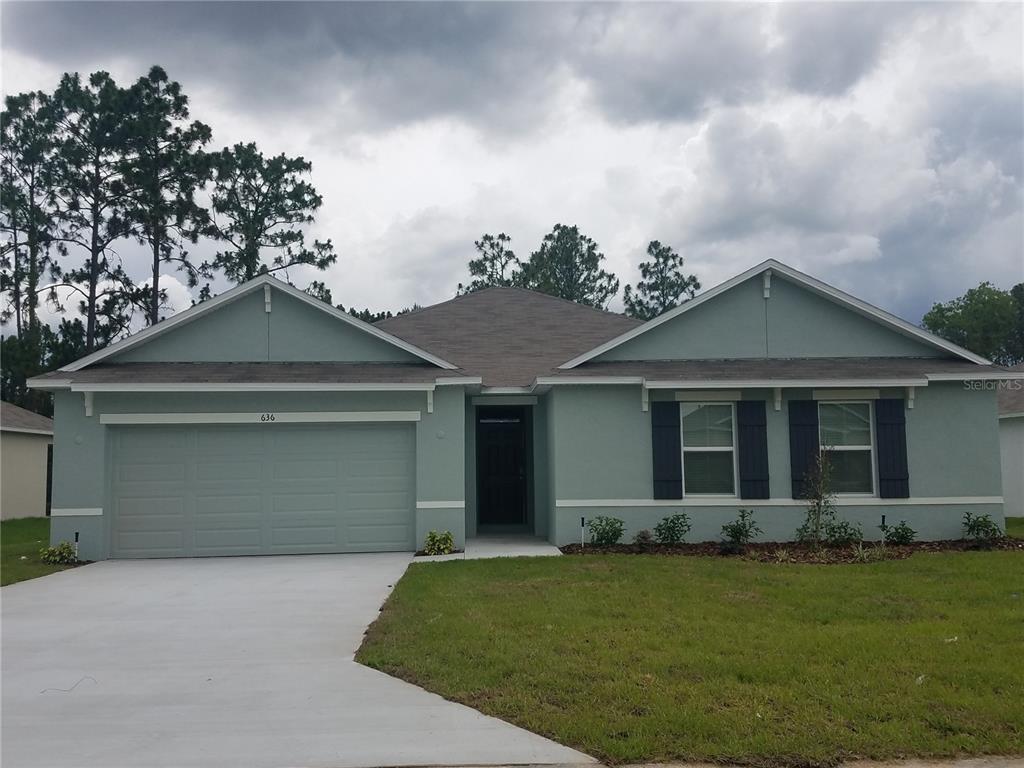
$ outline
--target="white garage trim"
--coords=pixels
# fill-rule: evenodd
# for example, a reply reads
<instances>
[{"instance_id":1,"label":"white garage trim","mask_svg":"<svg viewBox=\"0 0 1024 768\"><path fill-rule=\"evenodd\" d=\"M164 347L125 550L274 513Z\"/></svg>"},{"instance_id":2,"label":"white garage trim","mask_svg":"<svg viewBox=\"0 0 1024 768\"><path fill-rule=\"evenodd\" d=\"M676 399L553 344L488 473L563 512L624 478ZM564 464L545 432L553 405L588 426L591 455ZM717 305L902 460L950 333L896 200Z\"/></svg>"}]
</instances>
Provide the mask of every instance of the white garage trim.
<instances>
[{"instance_id":1,"label":"white garage trim","mask_svg":"<svg viewBox=\"0 0 1024 768\"><path fill-rule=\"evenodd\" d=\"M417 501L416 504L417 509L465 509L465 501Z\"/></svg>"},{"instance_id":2,"label":"white garage trim","mask_svg":"<svg viewBox=\"0 0 1024 768\"><path fill-rule=\"evenodd\" d=\"M100 424L123 425L168 424L233 424L312 423L414 422L419 421L422 414L418 411L292 412L269 411L248 413L130 413L104 414L100 416Z\"/></svg>"},{"instance_id":3,"label":"white garage trim","mask_svg":"<svg viewBox=\"0 0 1024 768\"><path fill-rule=\"evenodd\" d=\"M102 516L103 512L103 508L51 508L50 515L53 517L95 516Z\"/></svg>"}]
</instances>

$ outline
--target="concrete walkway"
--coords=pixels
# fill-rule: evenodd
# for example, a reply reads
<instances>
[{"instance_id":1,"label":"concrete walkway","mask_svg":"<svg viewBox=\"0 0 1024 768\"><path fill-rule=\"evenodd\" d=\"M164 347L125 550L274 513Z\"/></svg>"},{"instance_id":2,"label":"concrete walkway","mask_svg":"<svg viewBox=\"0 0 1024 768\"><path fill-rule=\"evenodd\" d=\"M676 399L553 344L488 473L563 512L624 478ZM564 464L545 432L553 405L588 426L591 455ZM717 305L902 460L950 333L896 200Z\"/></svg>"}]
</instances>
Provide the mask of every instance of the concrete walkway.
<instances>
[{"instance_id":1,"label":"concrete walkway","mask_svg":"<svg viewBox=\"0 0 1024 768\"><path fill-rule=\"evenodd\" d=\"M286 766L357 768L369 766L565 763L593 762L587 756L353 662L365 629L412 558L406 554L377 554L103 562L2 588L2 765L20 768L111 768L149 766L184 768L282 768Z\"/></svg>"},{"instance_id":2,"label":"concrete walkway","mask_svg":"<svg viewBox=\"0 0 1024 768\"><path fill-rule=\"evenodd\" d=\"M481 536L467 539L464 552L448 555L415 557L415 562L441 562L451 560L465 560L510 557L557 556L562 554L558 548L546 540L538 537L519 535L501 535L499 536Z\"/></svg>"}]
</instances>

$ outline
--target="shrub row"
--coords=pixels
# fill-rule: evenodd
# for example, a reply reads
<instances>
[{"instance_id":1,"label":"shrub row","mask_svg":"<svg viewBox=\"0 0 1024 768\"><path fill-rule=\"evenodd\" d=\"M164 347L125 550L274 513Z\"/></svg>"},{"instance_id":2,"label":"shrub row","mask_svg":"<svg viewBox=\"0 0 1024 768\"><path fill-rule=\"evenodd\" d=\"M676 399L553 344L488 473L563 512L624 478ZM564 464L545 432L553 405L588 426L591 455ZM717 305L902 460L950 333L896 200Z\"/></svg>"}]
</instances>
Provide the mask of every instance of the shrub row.
<instances>
[{"instance_id":1,"label":"shrub row","mask_svg":"<svg viewBox=\"0 0 1024 768\"><path fill-rule=\"evenodd\" d=\"M865 539L860 525L828 515L823 519L806 521L796 532L796 540L801 543L815 545L825 544L832 547L858 545ZM678 544L683 542L687 533L691 530L691 523L686 513L677 513L664 518L655 526L654 531L642 530L635 535L634 543L641 546L654 544ZM740 550L763 532L754 520L752 510L740 509L737 519L722 526L721 538L727 549ZM964 537L982 546L990 545L1002 538L1003 532L988 514L976 515L966 512L963 521ZM625 521L616 517L596 516L586 522L592 544L598 546L611 546L619 543L625 531ZM916 540L917 532L903 520L891 527L883 520L879 527L882 543L896 546L907 546Z\"/></svg>"}]
</instances>

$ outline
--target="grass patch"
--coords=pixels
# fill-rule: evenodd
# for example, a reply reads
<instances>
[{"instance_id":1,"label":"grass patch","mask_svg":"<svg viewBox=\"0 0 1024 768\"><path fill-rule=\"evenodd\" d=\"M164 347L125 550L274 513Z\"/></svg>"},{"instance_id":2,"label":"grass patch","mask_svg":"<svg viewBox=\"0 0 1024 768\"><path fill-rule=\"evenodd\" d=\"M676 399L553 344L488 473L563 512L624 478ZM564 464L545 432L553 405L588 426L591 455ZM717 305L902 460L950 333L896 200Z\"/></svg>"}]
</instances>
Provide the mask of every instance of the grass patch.
<instances>
[{"instance_id":1,"label":"grass patch","mask_svg":"<svg viewBox=\"0 0 1024 768\"><path fill-rule=\"evenodd\" d=\"M50 529L50 518L44 517L9 519L0 523L0 585L7 585L64 570L74 566L44 564L40 560L38 551L49 545Z\"/></svg>"},{"instance_id":2,"label":"grass patch","mask_svg":"<svg viewBox=\"0 0 1024 768\"><path fill-rule=\"evenodd\" d=\"M1009 537L1020 539L1024 539L1024 517L1006 517L1006 532Z\"/></svg>"},{"instance_id":3,"label":"grass patch","mask_svg":"<svg viewBox=\"0 0 1024 768\"><path fill-rule=\"evenodd\" d=\"M760 765L831 765L841 759L1024 753L1024 557L1012 551L913 555L909 560L827 567L765 564L740 559L622 555L473 561L412 565L395 590L356 656L359 661L613 763L693 760L734 761Z\"/></svg>"}]
</instances>

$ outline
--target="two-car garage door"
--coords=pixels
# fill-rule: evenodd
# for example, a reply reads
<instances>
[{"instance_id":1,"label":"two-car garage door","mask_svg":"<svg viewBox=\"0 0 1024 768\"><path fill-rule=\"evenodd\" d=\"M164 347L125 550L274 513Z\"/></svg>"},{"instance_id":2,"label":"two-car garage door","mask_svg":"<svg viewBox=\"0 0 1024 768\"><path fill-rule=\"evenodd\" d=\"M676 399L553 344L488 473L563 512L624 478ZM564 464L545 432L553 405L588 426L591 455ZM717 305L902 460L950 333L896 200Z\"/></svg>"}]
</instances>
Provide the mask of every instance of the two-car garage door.
<instances>
[{"instance_id":1,"label":"two-car garage door","mask_svg":"<svg viewBox=\"0 0 1024 768\"><path fill-rule=\"evenodd\" d=\"M111 484L112 506L112 557L162 557L414 550L415 448L413 424L396 424L313 424L158 426L125 426L112 429Z\"/></svg>"}]
</instances>

